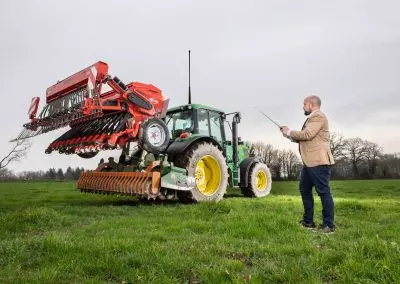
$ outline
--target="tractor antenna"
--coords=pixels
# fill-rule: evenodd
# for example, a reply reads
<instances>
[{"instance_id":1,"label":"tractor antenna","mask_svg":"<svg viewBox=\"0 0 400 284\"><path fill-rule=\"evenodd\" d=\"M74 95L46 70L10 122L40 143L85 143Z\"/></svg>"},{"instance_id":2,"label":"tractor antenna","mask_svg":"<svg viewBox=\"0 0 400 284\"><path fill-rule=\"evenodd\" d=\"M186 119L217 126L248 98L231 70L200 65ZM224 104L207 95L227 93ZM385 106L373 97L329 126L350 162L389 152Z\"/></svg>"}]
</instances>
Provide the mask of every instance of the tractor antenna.
<instances>
[{"instance_id":1,"label":"tractor antenna","mask_svg":"<svg viewBox=\"0 0 400 284\"><path fill-rule=\"evenodd\" d=\"M189 82L188 97L188 104L191 104L191 83L190 78L191 80L190 65L190 55L191 51L189 49L188 53L189 57Z\"/></svg>"}]
</instances>

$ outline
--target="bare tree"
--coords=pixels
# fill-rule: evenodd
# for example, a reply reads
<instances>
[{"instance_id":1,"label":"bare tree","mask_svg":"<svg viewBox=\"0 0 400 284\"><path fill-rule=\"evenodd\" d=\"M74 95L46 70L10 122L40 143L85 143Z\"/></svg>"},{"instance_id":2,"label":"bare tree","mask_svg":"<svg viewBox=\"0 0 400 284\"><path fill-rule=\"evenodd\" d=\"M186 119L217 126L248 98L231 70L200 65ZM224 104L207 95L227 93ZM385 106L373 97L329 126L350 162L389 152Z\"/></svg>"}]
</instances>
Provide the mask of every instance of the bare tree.
<instances>
[{"instance_id":1,"label":"bare tree","mask_svg":"<svg viewBox=\"0 0 400 284\"><path fill-rule=\"evenodd\" d=\"M383 149L377 143L366 141L364 141L365 145L365 150L366 152L365 157L367 162L368 170L369 177L374 177L376 172L376 167L377 169L379 159L383 156Z\"/></svg>"},{"instance_id":2,"label":"bare tree","mask_svg":"<svg viewBox=\"0 0 400 284\"><path fill-rule=\"evenodd\" d=\"M23 171L18 174L18 178L21 180L39 180L44 179L44 176L45 172L43 171Z\"/></svg>"},{"instance_id":3,"label":"bare tree","mask_svg":"<svg viewBox=\"0 0 400 284\"><path fill-rule=\"evenodd\" d=\"M281 179L284 175L283 169L283 165L284 161L283 162L284 157L281 150L276 149L273 153L273 159L270 167L272 171L272 175L277 179Z\"/></svg>"},{"instance_id":4,"label":"bare tree","mask_svg":"<svg viewBox=\"0 0 400 284\"><path fill-rule=\"evenodd\" d=\"M343 157L345 146L345 140L342 134L339 134L335 132L331 132L333 133L330 133L330 147L334 160L338 160Z\"/></svg>"},{"instance_id":5,"label":"bare tree","mask_svg":"<svg viewBox=\"0 0 400 284\"><path fill-rule=\"evenodd\" d=\"M356 177L360 177L360 167L362 162L365 161L366 157L367 150L364 141L360 138L351 138L345 140L344 150L344 154L345 156L350 162L352 166L353 171L353 175Z\"/></svg>"},{"instance_id":6,"label":"bare tree","mask_svg":"<svg viewBox=\"0 0 400 284\"><path fill-rule=\"evenodd\" d=\"M274 157L273 152L274 154L275 149L274 148L271 144L267 144L263 142L255 142L250 145L250 156L257 157L261 160L260 161L264 163L268 166L272 164Z\"/></svg>"},{"instance_id":7,"label":"bare tree","mask_svg":"<svg viewBox=\"0 0 400 284\"><path fill-rule=\"evenodd\" d=\"M299 173L302 166L299 158L297 154L292 150L280 150L278 156L279 154L278 162L282 163L281 164L281 174L284 178L291 179L296 179Z\"/></svg>"},{"instance_id":8,"label":"bare tree","mask_svg":"<svg viewBox=\"0 0 400 284\"><path fill-rule=\"evenodd\" d=\"M266 164L271 170L273 177L278 179L285 178L294 179L297 177L300 167L300 162L299 158L294 151L290 150L281 150L275 149L272 145L263 142L259 142L251 143L249 141L248 146L250 149L250 156L256 157L262 162Z\"/></svg>"},{"instance_id":9,"label":"bare tree","mask_svg":"<svg viewBox=\"0 0 400 284\"><path fill-rule=\"evenodd\" d=\"M274 155L275 148L270 144L266 144L264 150L264 154L263 161L269 168L272 163L273 163Z\"/></svg>"},{"instance_id":10,"label":"bare tree","mask_svg":"<svg viewBox=\"0 0 400 284\"><path fill-rule=\"evenodd\" d=\"M2 168L1 170L0 168L0 180L3 181L8 180L12 180L17 179L17 176L11 171L6 168Z\"/></svg>"},{"instance_id":11,"label":"bare tree","mask_svg":"<svg viewBox=\"0 0 400 284\"><path fill-rule=\"evenodd\" d=\"M286 150L280 150L279 153L279 158L281 170L281 175L284 179L288 177L288 163L289 165L288 158L288 151Z\"/></svg>"},{"instance_id":12,"label":"bare tree","mask_svg":"<svg viewBox=\"0 0 400 284\"><path fill-rule=\"evenodd\" d=\"M395 153L391 154L384 154L379 164L381 175L381 177L388 178L400 178L400 153Z\"/></svg>"},{"instance_id":13,"label":"bare tree","mask_svg":"<svg viewBox=\"0 0 400 284\"><path fill-rule=\"evenodd\" d=\"M11 163L14 162L21 160L27 153L29 149L31 146L31 142L27 139L23 140L19 140L15 143L13 147L5 156L0 162L0 169L5 168Z\"/></svg>"},{"instance_id":14,"label":"bare tree","mask_svg":"<svg viewBox=\"0 0 400 284\"><path fill-rule=\"evenodd\" d=\"M292 150L290 150L286 152L287 158L287 171L286 169L288 179L296 179L298 176L302 167L302 164L297 154Z\"/></svg>"}]
</instances>

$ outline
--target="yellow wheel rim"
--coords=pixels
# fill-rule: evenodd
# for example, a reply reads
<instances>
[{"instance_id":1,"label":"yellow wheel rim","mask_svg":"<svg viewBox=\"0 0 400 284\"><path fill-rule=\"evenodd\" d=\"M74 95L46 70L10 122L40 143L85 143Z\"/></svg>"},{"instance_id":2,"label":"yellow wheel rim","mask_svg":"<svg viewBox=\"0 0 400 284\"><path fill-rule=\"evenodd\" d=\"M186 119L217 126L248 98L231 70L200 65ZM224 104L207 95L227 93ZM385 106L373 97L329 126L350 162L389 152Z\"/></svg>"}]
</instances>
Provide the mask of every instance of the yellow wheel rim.
<instances>
[{"instance_id":1,"label":"yellow wheel rim","mask_svg":"<svg viewBox=\"0 0 400 284\"><path fill-rule=\"evenodd\" d=\"M199 160L196 166L195 173L196 186L202 194L209 196L213 195L217 190L220 184L221 178L221 168L218 162L214 157L210 155L206 155Z\"/></svg>"},{"instance_id":2,"label":"yellow wheel rim","mask_svg":"<svg viewBox=\"0 0 400 284\"><path fill-rule=\"evenodd\" d=\"M267 176L265 172L261 170L257 172L256 177L256 186L259 191L265 191L267 187Z\"/></svg>"}]
</instances>

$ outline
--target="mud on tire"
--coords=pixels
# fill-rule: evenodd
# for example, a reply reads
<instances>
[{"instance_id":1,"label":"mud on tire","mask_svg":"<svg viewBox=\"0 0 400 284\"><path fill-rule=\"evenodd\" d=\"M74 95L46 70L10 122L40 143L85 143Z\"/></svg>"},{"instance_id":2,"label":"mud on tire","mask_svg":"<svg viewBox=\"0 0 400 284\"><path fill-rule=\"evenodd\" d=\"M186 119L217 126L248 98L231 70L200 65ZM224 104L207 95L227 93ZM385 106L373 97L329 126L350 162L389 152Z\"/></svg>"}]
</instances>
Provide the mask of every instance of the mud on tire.
<instances>
[{"instance_id":1,"label":"mud on tire","mask_svg":"<svg viewBox=\"0 0 400 284\"><path fill-rule=\"evenodd\" d=\"M272 183L271 173L269 169L265 164L257 162L250 170L248 178L248 187L242 187L241 190L244 195L248 197L262 197L266 196L270 193L271 189Z\"/></svg>"},{"instance_id":2,"label":"mud on tire","mask_svg":"<svg viewBox=\"0 0 400 284\"><path fill-rule=\"evenodd\" d=\"M221 200L225 194L228 182L228 171L225 158L219 148L211 143L203 142L199 142L192 146L182 154L175 158L175 163L176 165L187 169L188 176L196 178L196 186L189 192L182 191L178 192L179 199L184 202L216 202Z\"/></svg>"}]
</instances>

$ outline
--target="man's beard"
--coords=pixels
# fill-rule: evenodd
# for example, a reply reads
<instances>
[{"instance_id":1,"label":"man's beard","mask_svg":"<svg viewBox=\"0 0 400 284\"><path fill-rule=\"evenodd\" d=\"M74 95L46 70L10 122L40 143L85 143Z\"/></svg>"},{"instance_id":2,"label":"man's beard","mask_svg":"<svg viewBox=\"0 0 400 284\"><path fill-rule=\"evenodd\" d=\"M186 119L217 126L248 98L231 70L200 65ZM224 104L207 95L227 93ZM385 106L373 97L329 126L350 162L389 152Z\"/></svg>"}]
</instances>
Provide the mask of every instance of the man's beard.
<instances>
[{"instance_id":1,"label":"man's beard","mask_svg":"<svg viewBox=\"0 0 400 284\"><path fill-rule=\"evenodd\" d=\"M307 116L311 114L311 111L304 111L304 115Z\"/></svg>"}]
</instances>

